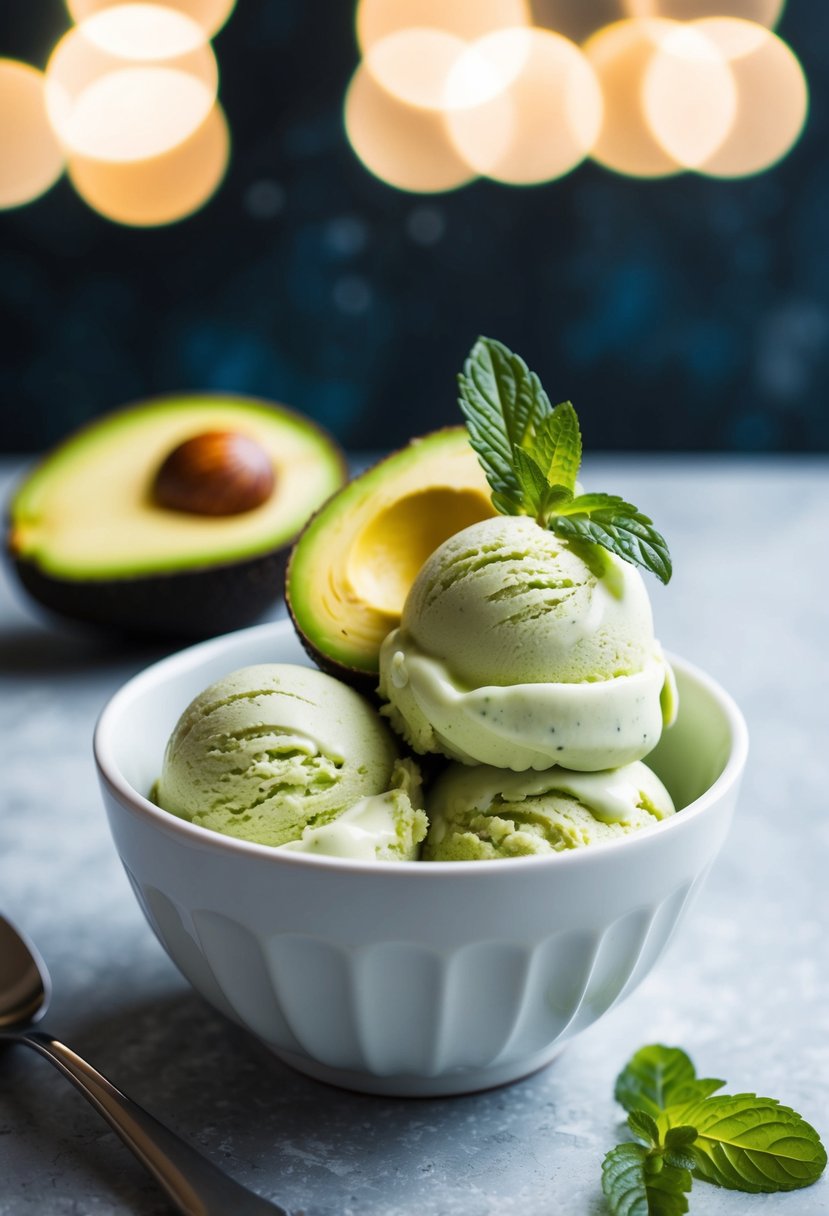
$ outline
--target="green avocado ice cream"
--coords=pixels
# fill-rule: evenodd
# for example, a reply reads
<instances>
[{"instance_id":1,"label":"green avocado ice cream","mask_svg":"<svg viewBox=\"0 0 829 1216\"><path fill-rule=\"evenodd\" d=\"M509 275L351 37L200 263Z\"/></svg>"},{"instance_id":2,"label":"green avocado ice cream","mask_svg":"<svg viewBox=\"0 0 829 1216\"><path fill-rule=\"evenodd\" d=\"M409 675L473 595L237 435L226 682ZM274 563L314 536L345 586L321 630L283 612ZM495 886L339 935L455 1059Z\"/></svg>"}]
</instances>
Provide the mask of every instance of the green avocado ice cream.
<instances>
[{"instance_id":1,"label":"green avocado ice cream","mask_svg":"<svg viewBox=\"0 0 829 1216\"><path fill-rule=\"evenodd\" d=\"M375 710L355 691L331 677L311 668L282 664L266 664L240 669L211 685L192 701L180 718L167 745L160 777L152 795L161 808L202 827L261 844L357 858L414 859L428 826L421 804L419 771L413 761L400 759L393 736Z\"/></svg>"},{"instance_id":2,"label":"green avocado ice cream","mask_svg":"<svg viewBox=\"0 0 829 1216\"><path fill-rule=\"evenodd\" d=\"M602 552L604 573L599 577L570 545L526 516L500 516L468 527L442 544L423 565L407 597L400 627L385 638L380 655L380 692L393 727L420 753L439 752L468 764L482 763L522 771L559 765L584 772L614 768L644 757L655 745L676 711L673 676L654 637L649 597L638 569L610 553Z\"/></svg>"},{"instance_id":3,"label":"green avocado ice cream","mask_svg":"<svg viewBox=\"0 0 829 1216\"><path fill-rule=\"evenodd\" d=\"M451 765L433 787L428 808L431 827L422 853L425 861L471 861L556 853L616 839L649 826L675 813L672 800L660 779L643 763L635 762L613 771L578 773L555 767L545 772L518 773L486 766Z\"/></svg>"}]
</instances>

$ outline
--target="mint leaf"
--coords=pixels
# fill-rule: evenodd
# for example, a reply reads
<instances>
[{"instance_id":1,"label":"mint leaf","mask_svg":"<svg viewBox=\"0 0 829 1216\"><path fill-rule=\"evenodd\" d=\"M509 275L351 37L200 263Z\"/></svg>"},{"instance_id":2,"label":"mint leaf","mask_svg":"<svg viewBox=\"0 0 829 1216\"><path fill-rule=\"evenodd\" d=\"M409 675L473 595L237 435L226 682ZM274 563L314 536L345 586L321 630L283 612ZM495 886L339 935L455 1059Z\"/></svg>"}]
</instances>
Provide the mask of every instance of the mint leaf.
<instances>
[{"instance_id":1,"label":"mint leaf","mask_svg":"<svg viewBox=\"0 0 829 1216\"><path fill-rule=\"evenodd\" d=\"M697 1139L698 1133L696 1128L690 1125L680 1125L669 1128L664 1139L665 1148L680 1148L691 1144Z\"/></svg>"},{"instance_id":2,"label":"mint leaf","mask_svg":"<svg viewBox=\"0 0 829 1216\"><path fill-rule=\"evenodd\" d=\"M667 1106L672 1104L672 1097L681 1087L695 1081L695 1070L692 1062L685 1052L678 1048L655 1044L646 1046L637 1051L617 1078L614 1091L615 1098L627 1111L642 1110L657 1118Z\"/></svg>"},{"instance_id":3,"label":"mint leaf","mask_svg":"<svg viewBox=\"0 0 829 1216\"><path fill-rule=\"evenodd\" d=\"M514 465L525 508L533 514L539 524L543 527L551 511L563 506L573 498L572 492L562 485L549 483L541 469L531 453L517 446L514 450Z\"/></svg>"},{"instance_id":4,"label":"mint leaf","mask_svg":"<svg viewBox=\"0 0 829 1216\"><path fill-rule=\"evenodd\" d=\"M810 1185L818 1179L827 1164L827 1154L816 1131L794 1111L773 1100L749 1094L713 1096L669 1111L669 1116L693 1124L698 1133L693 1148L696 1176L720 1186L747 1192L772 1192L793 1190Z\"/></svg>"},{"instance_id":5,"label":"mint leaf","mask_svg":"<svg viewBox=\"0 0 829 1216\"><path fill-rule=\"evenodd\" d=\"M579 542L589 557L589 568L596 574L603 566L595 551L602 549L656 574L666 584L671 578L671 561L667 544L646 515L617 496L597 494L574 497L583 445L576 411L568 400L553 408L536 374L530 371L525 362L501 343L481 336L475 344L458 379L460 407L466 421L470 442L489 481L494 509L505 515L532 514L538 523L574 545Z\"/></svg>"},{"instance_id":6,"label":"mint leaf","mask_svg":"<svg viewBox=\"0 0 829 1216\"><path fill-rule=\"evenodd\" d=\"M668 1128L664 1141L664 1154L666 1162L679 1168L693 1170L696 1165L696 1159L693 1153L692 1146L698 1134L694 1127L687 1125Z\"/></svg>"},{"instance_id":7,"label":"mint leaf","mask_svg":"<svg viewBox=\"0 0 829 1216\"><path fill-rule=\"evenodd\" d=\"M691 1190L692 1180L690 1172L671 1165L658 1156L654 1156L642 1145L627 1143L616 1147L605 1156L602 1166L602 1188L613 1216L684 1216L688 1211L687 1192ZM656 1162L660 1162L660 1168L654 1172Z\"/></svg>"},{"instance_id":8,"label":"mint leaf","mask_svg":"<svg viewBox=\"0 0 829 1216\"><path fill-rule=\"evenodd\" d=\"M582 441L577 415L571 403L567 401L556 406L552 413L539 421L529 451L549 485L561 487L574 493L582 456Z\"/></svg>"},{"instance_id":9,"label":"mint leaf","mask_svg":"<svg viewBox=\"0 0 829 1216\"><path fill-rule=\"evenodd\" d=\"M466 420L471 442L493 491L493 504L503 514L521 514L524 508L521 487L514 465L514 450L529 445L541 420L552 412L552 406L536 375L530 371L524 361L499 342L481 337L475 344L458 379L460 408Z\"/></svg>"},{"instance_id":10,"label":"mint leaf","mask_svg":"<svg viewBox=\"0 0 829 1216\"><path fill-rule=\"evenodd\" d=\"M650 1114L642 1110L637 1109L630 1113L628 1119L628 1125L634 1136L648 1146L658 1147L660 1143L660 1138L658 1126Z\"/></svg>"},{"instance_id":11,"label":"mint leaf","mask_svg":"<svg viewBox=\"0 0 829 1216\"><path fill-rule=\"evenodd\" d=\"M543 515L546 502L551 488L539 466L529 453L517 445L514 449L514 467L523 502L538 519Z\"/></svg>"},{"instance_id":12,"label":"mint leaf","mask_svg":"<svg viewBox=\"0 0 829 1216\"><path fill-rule=\"evenodd\" d=\"M634 506L614 495L590 494L576 497L556 508L557 513L549 518L547 527L560 537L579 539L600 545L625 560L655 574L665 585L670 581L672 570L671 558L666 541L653 526L651 520Z\"/></svg>"},{"instance_id":13,"label":"mint leaf","mask_svg":"<svg viewBox=\"0 0 829 1216\"><path fill-rule=\"evenodd\" d=\"M698 1101L707 1097L719 1090L726 1084L724 1080L712 1078L696 1078L671 1091L670 1102L672 1106L680 1105Z\"/></svg>"}]
</instances>

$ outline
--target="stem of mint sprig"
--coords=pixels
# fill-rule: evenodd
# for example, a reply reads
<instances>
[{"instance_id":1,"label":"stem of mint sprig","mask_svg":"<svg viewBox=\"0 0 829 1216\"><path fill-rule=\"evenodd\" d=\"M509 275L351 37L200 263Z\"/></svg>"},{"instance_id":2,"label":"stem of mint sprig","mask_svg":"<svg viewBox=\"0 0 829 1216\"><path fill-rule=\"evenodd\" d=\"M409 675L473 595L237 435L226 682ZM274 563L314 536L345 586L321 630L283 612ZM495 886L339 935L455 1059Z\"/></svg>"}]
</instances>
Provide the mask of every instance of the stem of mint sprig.
<instances>
[{"instance_id":1,"label":"stem of mint sprig","mask_svg":"<svg viewBox=\"0 0 829 1216\"><path fill-rule=\"evenodd\" d=\"M655 1044L639 1049L616 1080L615 1097L628 1113L628 1126L636 1141L619 1144L606 1155L602 1165L602 1187L612 1216L681 1216L689 1210L688 1197L694 1177L728 1189L751 1193L769 1193L795 1190L815 1183L826 1167L827 1157L817 1132L800 1115L774 1100L750 1094L720 1095L724 1081L697 1077L691 1060L682 1049Z\"/></svg>"},{"instance_id":2,"label":"stem of mint sprig","mask_svg":"<svg viewBox=\"0 0 829 1216\"><path fill-rule=\"evenodd\" d=\"M498 341L482 337L476 342L458 378L460 407L466 421L471 442L491 487L493 506L504 515L530 515L541 526L576 546L593 568L602 571L601 549L655 574L665 584L673 573L668 545L647 516L619 496L601 493L576 494L576 484L582 457L582 439L576 411L568 400L553 407L538 378L519 357Z\"/></svg>"}]
</instances>

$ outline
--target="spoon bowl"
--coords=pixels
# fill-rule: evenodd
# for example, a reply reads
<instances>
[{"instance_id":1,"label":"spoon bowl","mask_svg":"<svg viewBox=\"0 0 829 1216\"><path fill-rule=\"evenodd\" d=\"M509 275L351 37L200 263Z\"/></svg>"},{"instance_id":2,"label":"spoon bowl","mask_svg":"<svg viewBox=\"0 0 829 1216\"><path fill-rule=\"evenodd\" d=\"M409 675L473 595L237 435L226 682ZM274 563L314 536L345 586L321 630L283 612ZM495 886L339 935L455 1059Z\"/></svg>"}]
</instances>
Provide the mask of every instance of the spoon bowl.
<instances>
[{"instance_id":1,"label":"spoon bowl","mask_svg":"<svg viewBox=\"0 0 829 1216\"><path fill-rule=\"evenodd\" d=\"M48 1005L51 993L51 985L47 969L35 947L0 914L0 1030L30 1024L41 1018Z\"/></svg>"}]
</instances>

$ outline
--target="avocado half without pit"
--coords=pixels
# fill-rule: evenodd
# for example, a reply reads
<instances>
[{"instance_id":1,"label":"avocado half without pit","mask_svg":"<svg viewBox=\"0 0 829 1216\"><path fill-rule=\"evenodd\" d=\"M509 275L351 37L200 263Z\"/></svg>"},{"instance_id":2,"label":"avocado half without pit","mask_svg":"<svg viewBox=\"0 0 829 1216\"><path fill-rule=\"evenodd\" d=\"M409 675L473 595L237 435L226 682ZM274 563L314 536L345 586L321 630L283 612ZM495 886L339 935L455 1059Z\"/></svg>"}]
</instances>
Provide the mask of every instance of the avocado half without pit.
<instances>
[{"instance_id":1,"label":"avocado half without pit","mask_svg":"<svg viewBox=\"0 0 829 1216\"><path fill-rule=\"evenodd\" d=\"M310 521L293 548L286 578L286 599L294 624L306 650L321 668L367 692L376 688L380 645L388 632L398 625L406 595L425 560L445 539L466 527L494 515L489 487L463 427L449 428L419 438L358 477L332 497Z\"/></svg>"},{"instance_id":2,"label":"avocado half without pit","mask_svg":"<svg viewBox=\"0 0 829 1216\"><path fill-rule=\"evenodd\" d=\"M11 502L8 547L23 585L44 607L75 620L135 634L178 637L208 636L246 625L260 616L282 594L287 550L310 516L345 480L345 460L331 437L305 417L269 402L219 395L173 396L126 408L86 426L53 451L20 485Z\"/></svg>"}]
</instances>

